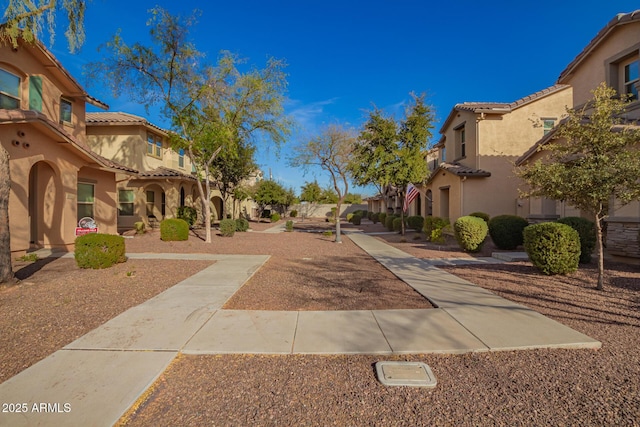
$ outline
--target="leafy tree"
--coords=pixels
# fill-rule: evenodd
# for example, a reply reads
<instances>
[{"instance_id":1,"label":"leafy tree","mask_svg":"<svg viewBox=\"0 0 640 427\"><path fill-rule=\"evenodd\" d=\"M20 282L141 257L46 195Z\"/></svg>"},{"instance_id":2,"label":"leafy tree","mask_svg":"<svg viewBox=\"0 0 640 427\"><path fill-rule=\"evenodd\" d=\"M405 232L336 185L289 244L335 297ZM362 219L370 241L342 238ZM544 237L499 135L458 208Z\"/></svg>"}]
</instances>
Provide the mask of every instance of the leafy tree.
<instances>
[{"instance_id":1,"label":"leafy tree","mask_svg":"<svg viewBox=\"0 0 640 427\"><path fill-rule=\"evenodd\" d=\"M259 217L262 217L262 213L266 208L268 206L279 209L286 201L286 191L282 185L272 180L263 180L256 184L251 192L254 200L259 208Z\"/></svg>"},{"instance_id":2,"label":"leafy tree","mask_svg":"<svg viewBox=\"0 0 640 427\"><path fill-rule=\"evenodd\" d=\"M313 182L305 182L305 185L301 187L301 191L300 200L305 202L314 203L321 201L321 196L322 190L317 181Z\"/></svg>"},{"instance_id":3,"label":"leafy tree","mask_svg":"<svg viewBox=\"0 0 640 427\"><path fill-rule=\"evenodd\" d=\"M237 156L241 142L252 142L255 132L262 132L277 144L283 142L289 123L283 119L283 92L286 86L283 62L271 59L264 70L253 70L242 74L237 68L243 61L228 52L223 52L215 67L203 64L203 56L188 39L189 29L195 22L195 15L185 19L170 14L162 8L157 7L151 10L152 16L149 22L152 45L148 47L138 43L128 46L117 33L105 47L111 53L103 62L90 65L92 74L106 76L115 96L123 92L147 107L161 103L163 115L170 121L173 132L171 142L175 149L183 148L189 156L201 180L196 181L201 200L207 241L211 243L210 208L211 183L213 163L222 151L228 152L231 157Z\"/></svg>"},{"instance_id":4,"label":"leafy tree","mask_svg":"<svg viewBox=\"0 0 640 427\"><path fill-rule=\"evenodd\" d=\"M322 189L320 197L320 202L324 204L335 204L338 202L339 196L337 192L330 186L327 187L323 189Z\"/></svg>"},{"instance_id":5,"label":"leafy tree","mask_svg":"<svg viewBox=\"0 0 640 427\"><path fill-rule=\"evenodd\" d=\"M68 25L65 35L71 52L75 52L84 42L84 21L85 1L77 0L65 0L61 3L55 0L35 2L28 0L10 0L4 12L5 21L0 24L0 44L9 44L17 48L20 37L29 44L35 42L46 24L52 44L55 33L55 15L61 8L67 13ZM15 281L11 263L10 235L9 222L9 207L10 187L11 183L8 153L0 143L0 283Z\"/></svg>"},{"instance_id":6,"label":"leafy tree","mask_svg":"<svg viewBox=\"0 0 640 427\"><path fill-rule=\"evenodd\" d=\"M235 150L223 150L216 156L211 165L212 175L216 180L224 200L225 211L230 204L230 198L234 196L236 190L243 180L247 179L257 170L257 166L254 160L255 146L240 142ZM233 219L235 219L235 207L231 213ZM229 212L225 212L224 218L226 218Z\"/></svg>"},{"instance_id":7,"label":"leafy tree","mask_svg":"<svg viewBox=\"0 0 640 427\"><path fill-rule=\"evenodd\" d=\"M362 202L362 196L358 194L348 193L345 198L344 202L347 204L361 204Z\"/></svg>"},{"instance_id":8,"label":"leafy tree","mask_svg":"<svg viewBox=\"0 0 640 427\"><path fill-rule=\"evenodd\" d=\"M348 165L356 138L353 132L339 125L332 125L323 129L320 134L312 138L305 144L294 148L294 155L290 160L291 166L307 168L311 166L319 166L330 174L335 192L338 196L337 205L336 237L334 242L341 243L339 212L349 187L349 176Z\"/></svg>"},{"instance_id":9,"label":"leafy tree","mask_svg":"<svg viewBox=\"0 0 640 427\"><path fill-rule=\"evenodd\" d=\"M640 168L640 152L637 148L640 134L636 128L626 123L623 117L628 102L617 98L615 90L602 83L593 92L593 100L578 110L567 109L568 116L558 127L552 142L541 147L547 154L546 158L520 167L516 172L530 188L522 193L525 197L543 197L556 200L564 200L579 209L592 215L595 219L597 239L598 269L597 289L603 289L604 279L603 244L602 228L603 220L608 217L613 198L622 205L640 199L640 184L638 172Z\"/></svg>"},{"instance_id":10,"label":"leafy tree","mask_svg":"<svg viewBox=\"0 0 640 427\"><path fill-rule=\"evenodd\" d=\"M425 158L433 125L434 117L430 107L425 103L424 95L419 96L412 94L412 103L405 109L405 117L399 121L384 115L378 108L370 112L369 118L353 147L354 155L349 167L358 185L374 184L380 191L391 186L396 187L401 204L403 204L407 185L411 183L422 183L428 176L429 172ZM404 220L402 220L402 234L404 234Z\"/></svg>"}]
</instances>

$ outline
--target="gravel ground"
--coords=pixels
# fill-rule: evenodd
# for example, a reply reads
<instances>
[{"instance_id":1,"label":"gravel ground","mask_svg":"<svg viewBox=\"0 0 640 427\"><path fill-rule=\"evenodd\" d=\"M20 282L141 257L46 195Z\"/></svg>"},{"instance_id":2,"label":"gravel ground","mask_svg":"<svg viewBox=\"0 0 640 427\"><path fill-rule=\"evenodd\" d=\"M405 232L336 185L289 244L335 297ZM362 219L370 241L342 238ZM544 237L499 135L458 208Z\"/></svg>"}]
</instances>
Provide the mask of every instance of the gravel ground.
<instances>
[{"instance_id":1,"label":"gravel ground","mask_svg":"<svg viewBox=\"0 0 640 427\"><path fill-rule=\"evenodd\" d=\"M593 265L567 277L543 277L525 262L497 266L450 267L446 270L527 306L603 342L601 350L539 350L451 355L370 356L366 355L324 356L297 355L277 356L251 355L179 356L147 394L148 398L122 422L128 425L437 425L590 425L640 426L640 267L608 263L610 274L605 292L592 289L595 273ZM194 236L187 242L161 242L152 234L127 240L128 251L185 252L247 253L295 254L299 257L321 257L325 242L333 250L349 250L347 244L337 245L320 235L303 233L241 233L228 240L215 236L213 245L205 245ZM430 365L438 381L436 389L383 386L377 381L373 364L381 360L422 360ZM28 330L47 335L46 325L55 323L54 329L73 327L76 311L53 307L47 312L34 312L15 321L32 324ZM3 312L18 311L40 288L21 285L0 291ZM49 293L49 305L53 305L60 288L76 286L79 294L92 281L70 274ZM25 350L18 335L7 341L4 332L8 326L2 324L2 343L9 353ZM408 240L392 244L416 246L411 250L438 251L424 242ZM27 280L42 274L47 282L65 270L46 274L46 266ZM8 297L21 286L26 297L17 303ZM124 286L113 304L123 303L131 286ZM435 252L438 258L460 255L455 250ZM265 275L264 286L271 288L284 279L270 280ZM276 268L274 274L292 273L292 280L296 280L293 269ZM181 268L170 270L172 277L192 262L180 261ZM172 264L161 262L156 268Z\"/></svg>"}]
</instances>

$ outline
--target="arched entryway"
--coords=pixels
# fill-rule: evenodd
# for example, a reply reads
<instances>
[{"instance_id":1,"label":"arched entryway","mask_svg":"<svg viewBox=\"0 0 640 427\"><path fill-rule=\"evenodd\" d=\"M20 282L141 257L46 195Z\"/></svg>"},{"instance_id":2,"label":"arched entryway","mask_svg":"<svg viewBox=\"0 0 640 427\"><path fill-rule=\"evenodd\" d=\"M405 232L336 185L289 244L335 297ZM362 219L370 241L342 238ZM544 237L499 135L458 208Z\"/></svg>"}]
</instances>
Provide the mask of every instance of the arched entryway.
<instances>
[{"instance_id":1,"label":"arched entryway","mask_svg":"<svg viewBox=\"0 0 640 427\"><path fill-rule=\"evenodd\" d=\"M59 176L51 165L43 161L39 161L31 167L29 175L28 214L29 240L30 246L35 248L47 245L64 244L62 225L62 215L63 207L62 186Z\"/></svg>"},{"instance_id":2,"label":"arched entryway","mask_svg":"<svg viewBox=\"0 0 640 427\"><path fill-rule=\"evenodd\" d=\"M222 219L223 219L223 201L221 197L217 196L213 196L211 199L211 209L212 221L218 221Z\"/></svg>"}]
</instances>

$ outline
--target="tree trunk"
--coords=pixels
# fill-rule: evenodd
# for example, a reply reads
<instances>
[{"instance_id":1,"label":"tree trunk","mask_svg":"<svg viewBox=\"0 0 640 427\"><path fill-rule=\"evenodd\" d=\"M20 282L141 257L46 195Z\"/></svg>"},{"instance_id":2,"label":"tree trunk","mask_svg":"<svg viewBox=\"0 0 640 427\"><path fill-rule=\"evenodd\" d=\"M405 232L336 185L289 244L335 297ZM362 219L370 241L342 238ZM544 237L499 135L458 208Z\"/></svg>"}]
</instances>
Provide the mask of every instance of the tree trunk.
<instances>
[{"instance_id":1,"label":"tree trunk","mask_svg":"<svg viewBox=\"0 0 640 427\"><path fill-rule=\"evenodd\" d=\"M10 237L8 204L10 195L10 185L9 154L0 143L0 283L10 283L14 281L14 275L12 270L11 259Z\"/></svg>"},{"instance_id":2,"label":"tree trunk","mask_svg":"<svg viewBox=\"0 0 640 427\"><path fill-rule=\"evenodd\" d=\"M342 202L342 200L338 200L336 212L336 219L335 217L336 223L336 235L335 242L338 243L342 243L341 235L340 218L340 210Z\"/></svg>"},{"instance_id":3,"label":"tree trunk","mask_svg":"<svg viewBox=\"0 0 640 427\"><path fill-rule=\"evenodd\" d=\"M203 206L205 226L205 243L212 243L211 222L211 215L210 196L211 192L209 178L208 173L205 173L205 184L206 192L203 202Z\"/></svg>"},{"instance_id":4,"label":"tree trunk","mask_svg":"<svg viewBox=\"0 0 640 427\"><path fill-rule=\"evenodd\" d=\"M604 282L604 263L603 244L602 223L601 223L603 219L600 215L596 215L595 219L597 240L598 276L596 289L603 290Z\"/></svg>"}]
</instances>

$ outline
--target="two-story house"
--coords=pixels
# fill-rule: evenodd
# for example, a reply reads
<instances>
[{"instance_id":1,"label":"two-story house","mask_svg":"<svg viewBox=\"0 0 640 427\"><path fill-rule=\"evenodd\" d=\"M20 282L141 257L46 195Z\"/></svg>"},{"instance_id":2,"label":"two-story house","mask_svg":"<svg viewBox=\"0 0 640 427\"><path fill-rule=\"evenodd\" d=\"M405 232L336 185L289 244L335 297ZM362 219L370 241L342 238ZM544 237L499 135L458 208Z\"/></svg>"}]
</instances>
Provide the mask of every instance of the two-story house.
<instances>
[{"instance_id":1,"label":"two-story house","mask_svg":"<svg viewBox=\"0 0 640 427\"><path fill-rule=\"evenodd\" d=\"M454 106L440 130L441 138L436 145L437 155L433 151L427 160L432 173L421 191L425 201L421 210L421 215L432 215L448 218L452 223L459 217L475 212L483 212L492 216L518 213L518 182L513 173L513 164L531 145L554 127L572 101L571 86L564 84L558 84L511 103L465 102Z\"/></svg>"},{"instance_id":2,"label":"two-story house","mask_svg":"<svg viewBox=\"0 0 640 427\"><path fill-rule=\"evenodd\" d=\"M572 104L576 108L582 108L593 96L592 91L604 81L619 93L630 96L632 100L624 116L630 126L637 126L640 119L640 100L638 94L640 90L640 10L631 13L620 14L613 18L591 41L560 74L557 83L571 86L573 95ZM609 218L607 220L607 249L609 253L618 255L640 257L640 202L633 202L623 207L614 201L610 206ZM531 199L527 211L530 218L551 218L563 216L586 214L575 211L561 202L550 200ZM553 139L551 135L541 139L515 163L519 165L542 158L545 154L536 149ZM640 170L638 176L640 180Z\"/></svg>"},{"instance_id":3,"label":"two-story house","mask_svg":"<svg viewBox=\"0 0 640 427\"><path fill-rule=\"evenodd\" d=\"M9 156L10 180L9 215L12 252L22 252L35 248L47 247L68 249L72 247L76 236L88 228L107 233L116 233L116 173L130 170L93 153L86 144L85 127L85 107L87 103L103 108L107 106L91 97L40 42L29 44L20 41L17 48L7 45L0 45L0 143Z\"/></svg>"},{"instance_id":4,"label":"two-story house","mask_svg":"<svg viewBox=\"0 0 640 427\"><path fill-rule=\"evenodd\" d=\"M87 113L87 143L93 151L104 157L140 171L136 176L126 174L118 175L118 229L121 231L133 229L135 222L141 221L150 226L155 226L161 219L176 217L178 206L191 206L200 211L201 204L196 179L190 159L183 150L174 150L169 144L169 132L138 116L121 112ZM219 191L214 190L212 201L212 214L217 218L221 218L223 205Z\"/></svg>"}]
</instances>

